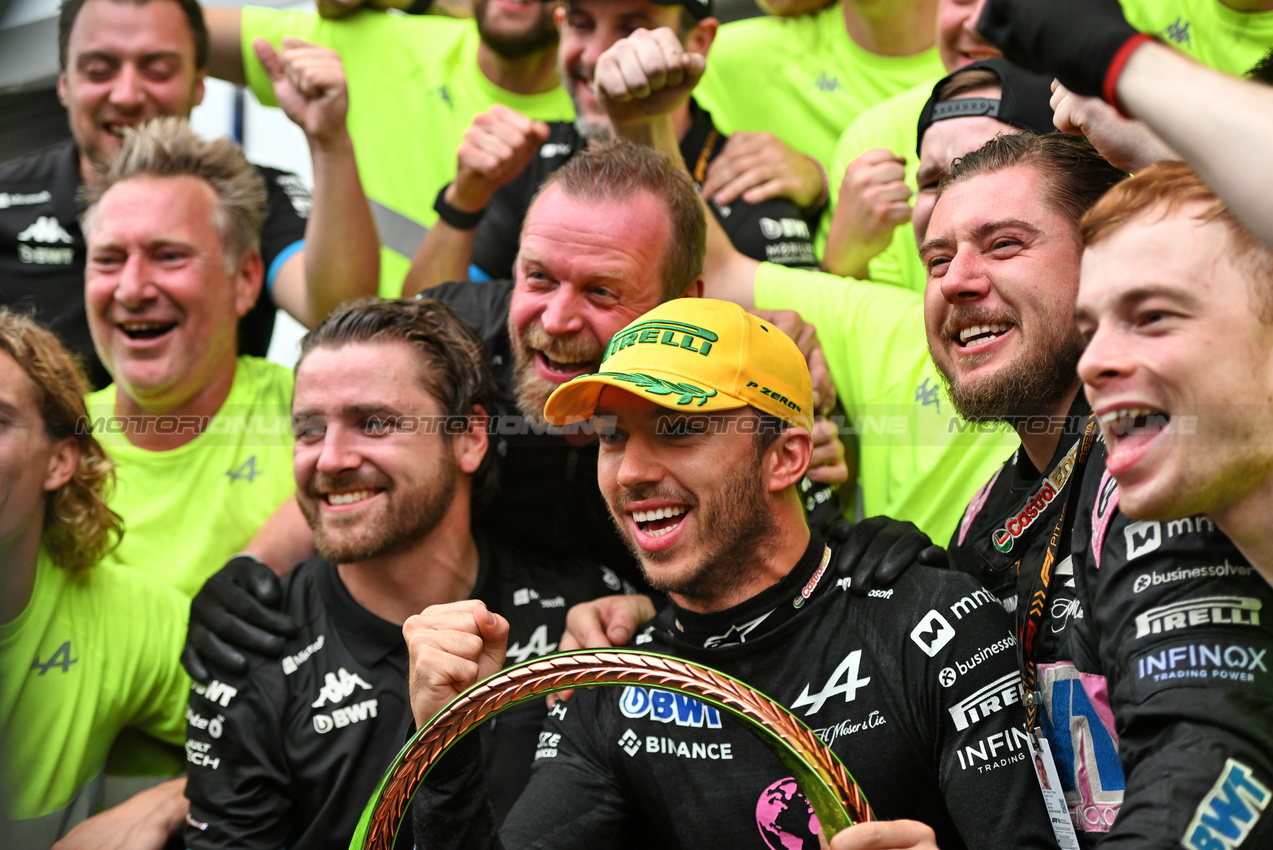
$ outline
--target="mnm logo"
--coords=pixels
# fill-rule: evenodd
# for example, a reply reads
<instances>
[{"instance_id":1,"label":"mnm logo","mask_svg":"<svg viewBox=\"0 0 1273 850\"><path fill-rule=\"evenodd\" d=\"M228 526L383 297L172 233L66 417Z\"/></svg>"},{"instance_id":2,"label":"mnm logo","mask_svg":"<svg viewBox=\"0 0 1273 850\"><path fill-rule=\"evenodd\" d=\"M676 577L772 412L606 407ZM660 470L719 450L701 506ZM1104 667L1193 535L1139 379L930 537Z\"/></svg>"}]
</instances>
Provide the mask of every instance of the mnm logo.
<instances>
[{"instance_id":1,"label":"mnm logo","mask_svg":"<svg viewBox=\"0 0 1273 850\"><path fill-rule=\"evenodd\" d=\"M1273 795L1270 790L1255 779L1250 768L1230 757L1226 762L1214 786L1198 807L1183 839L1184 846L1196 850L1231 850L1241 845L1253 828Z\"/></svg>"},{"instance_id":2,"label":"mnm logo","mask_svg":"<svg viewBox=\"0 0 1273 850\"><path fill-rule=\"evenodd\" d=\"M620 697L620 710L625 717L637 719L648 715L653 720L664 723L674 723L679 726L694 727L721 728L720 716L716 708L684 695L656 689L647 689L635 686L625 686Z\"/></svg>"}]
</instances>

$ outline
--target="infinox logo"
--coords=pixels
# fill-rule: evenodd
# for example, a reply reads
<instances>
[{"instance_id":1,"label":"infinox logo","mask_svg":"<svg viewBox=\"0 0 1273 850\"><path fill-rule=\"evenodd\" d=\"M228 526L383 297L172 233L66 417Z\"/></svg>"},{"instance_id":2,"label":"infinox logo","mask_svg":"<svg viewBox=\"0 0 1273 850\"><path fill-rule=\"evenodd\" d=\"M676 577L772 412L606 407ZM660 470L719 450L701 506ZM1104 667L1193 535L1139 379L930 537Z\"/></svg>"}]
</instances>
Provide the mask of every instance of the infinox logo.
<instances>
[{"instance_id":1,"label":"infinox logo","mask_svg":"<svg viewBox=\"0 0 1273 850\"><path fill-rule=\"evenodd\" d=\"M1075 442L1067 454L1046 477L1039 489L1026 501L1016 516L1010 518L1003 527L992 533L992 543L999 552L1007 553L1011 551L1016 539L1022 536L1034 523L1049 505L1064 488L1074 469L1077 454L1082 444L1082 439Z\"/></svg>"},{"instance_id":2,"label":"infinox logo","mask_svg":"<svg viewBox=\"0 0 1273 850\"><path fill-rule=\"evenodd\" d=\"M631 345L658 343L706 356L710 353L713 344L719 341L718 335L711 331L689 323L667 320L651 320L636 324L614 336L607 347L605 360Z\"/></svg>"}]
</instances>

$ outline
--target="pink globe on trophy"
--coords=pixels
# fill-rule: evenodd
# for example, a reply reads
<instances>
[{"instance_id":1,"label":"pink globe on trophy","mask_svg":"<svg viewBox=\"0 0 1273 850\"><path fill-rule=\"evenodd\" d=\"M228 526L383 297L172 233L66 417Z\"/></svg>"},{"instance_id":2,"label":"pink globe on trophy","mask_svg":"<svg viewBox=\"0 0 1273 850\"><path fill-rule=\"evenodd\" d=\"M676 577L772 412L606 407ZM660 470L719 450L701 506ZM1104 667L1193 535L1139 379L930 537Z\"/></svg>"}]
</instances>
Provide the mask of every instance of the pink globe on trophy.
<instances>
[{"instance_id":1,"label":"pink globe on trophy","mask_svg":"<svg viewBox=\"0 0 1273 850\"><path fill-rule=\"evenodd\" d=\"M770 850L818 850L820 825L811 805L799 787L795 779L788 777L774 783L764 790L758 800L756 810L757 827Z\"/></svg>"}]
</instances>

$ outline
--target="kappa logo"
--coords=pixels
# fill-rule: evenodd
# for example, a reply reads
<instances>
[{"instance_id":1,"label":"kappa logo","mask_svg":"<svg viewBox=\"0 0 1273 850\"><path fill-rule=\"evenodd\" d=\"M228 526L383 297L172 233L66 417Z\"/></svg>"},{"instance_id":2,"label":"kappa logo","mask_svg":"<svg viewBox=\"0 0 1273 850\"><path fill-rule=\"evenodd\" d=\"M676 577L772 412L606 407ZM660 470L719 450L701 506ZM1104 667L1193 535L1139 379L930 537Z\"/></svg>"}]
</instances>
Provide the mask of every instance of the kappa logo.
<instances>
[{"instance_id":1,"label":"kappa logo","mask_svg":"<svg viewBox=\"0 0 1273 850\"><path fill-rule=\"evenodd\" d=\"M946 619L933 608L910 633L911 640L930 658L935 656L955 635L955 631Z\"/></svg>"},{"instance_id":2,"label":"kappa logo","mask_svg":"<svg viewBox=\"0 0 1273 850\"><path fill-rule=\"evenodd\" d=\"M42 247L49 245L69 245L73 243L73 239L54 216L39 216L33 223L17 235L17 245L19 260L24 263L46 265L68 265L73 262L74 254L73 248L59 247ZM24 243L40 243L35 246Z\"/></svg>"},{"instance_id":3,"label":"kappa logo","mask_svg":"<svg viewBox=\"0 0 1273 850\"><path fill-rule=\"evenodd\" d=\"M71 236L60 224L54 216L39 216L33 223L17 235L17 240L23 242L36 242L46 244L72 244L73 240Z\"/></svg>"},{"instance_id":4,"label":"kappa logo","mask_svg":"<svg viewBox=\"0 0 1273 850\"><path fill-rule=\"evenodd\" d=\"M1183 19L1183 17L1178 15L1175 21L1166 27L1162 33L1166 38L1177 44L1184 46L1192 46L1190 32L1191 22Z\"/></svg>"},{"instance_id":5,"label":"kappa logo","mask_svg":"<svg viewBox=\"0 0 1273 850\"><path fill-rule=\"evenodd\" d=\"M558 646L557 642L549 643L547 639L547 624L541 624L534 631L524 647L519 643L515 644L507 649L506 654L507 658L518 663L523 661L532 656L538 657L554 651Z\"/></svg>"},{"instance_id":6,"label":"kappa logo","mask_svg":"<svg viewBox=\"0 0 1273 850\"><path fill-rule=\"evenodd\" d=\"M830 76L824 70L813 84L818 90L829 93L841 90L843 87L838 77Z\"/></svg>"},{"instance_id":7,"label":"kappa logo","mask_svg":"<svg viewBox=\"0 0 1273 850\"><path fill-rule=\"evenodd\" d=\"M721 721L718 709L682 694L636 686L625 686L620 697L619 707L622 714L631 719L639 719L645 717L661 723L673 723L677 726L699 728L721 729Z\"/></svg>"},{"instance_id":8,"label":"kappa logo","mask_svg":"<svg viewBox=\"0 0 1273 850\"><path fill-rule=\"evenodd\" d=\"M971 725L1008 706L1019 702L1024 690L1016 671L1004 675L970 695L948 709L956 729L962 731Z\"/></svg>"},{"instance_id":9,"label":"kappa logo","mask_svg":"<svg viewBox=\"0 0 1273 850\"><path fill-rule=\"evenodd\" d=\"M325 674L325 683L321 689L318 698L310 705L314 708L321 708L330 703L335 704L340 702L349 697L355 689L370 690L372 686L356 674L350 673L346 668L342 667L334 674L330 672Z\"/></svg>"},{"instance_id":10,"label":"kappa logo","mask_svg":"<svg viewBox=\"0 0 1273 850\"><path fill-rule=\"evenodd\" d=\"M1258 627L1260 623L1259 613L1262 608L1262 601L1251 597L1226 596L1214 596L1181 601L1150 609L1134 617L1137 628L1136 639L1181 629L1204 625L1238 625Z\"/></svg>"},{"instance_id":11,"label":"kappa logo","mask_svg":"<svg viewBox=\"0 0 1273 850\"><path fill-rule=\"evenodd\" d=\"M1191 850L1232 850L1244 842L1268 806L1273 795L1267 787L1256 779L1251 768L1231 757L1226 762L1215 784L1199 805L1182 839L1182 844Z\"/></svg>"},{"instance_id":12,"label":"kappa logo","mask_svg":"<svg viewBox=\"0 0 1273 850\"><path fill-rule=\"evenodd\" d=\"M800 695L790 706L793 709L811 706L804 716L810 716L820 711L827 700L835 696L843 695L846 704L855 699L858 688L866 686L871 681L870 677L859 678L859 673L862 650L854 650L847 655L836 668L819 693L811 695L809 683L805 685Z\"/></svg>"}]
</instances>

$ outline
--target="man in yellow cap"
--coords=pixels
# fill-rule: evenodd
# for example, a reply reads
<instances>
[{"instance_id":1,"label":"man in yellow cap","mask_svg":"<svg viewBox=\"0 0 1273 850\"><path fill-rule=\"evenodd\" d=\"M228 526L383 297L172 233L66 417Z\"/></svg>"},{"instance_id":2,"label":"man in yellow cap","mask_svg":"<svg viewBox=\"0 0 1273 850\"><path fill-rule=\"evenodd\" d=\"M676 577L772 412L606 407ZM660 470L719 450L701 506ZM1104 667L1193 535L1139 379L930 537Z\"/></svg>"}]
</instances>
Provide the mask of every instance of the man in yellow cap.
<instances>
[{"instance_id":1,"label":"man in yellow cap","mask_svg":"<svg viewBox=\"0 0 1273 850\"><path fill-rule=\"evenodd\" d=\"M544 416L555 424L594 419L602 438L597 478L610 512L651 585L667 593L672 604L636 634L634 645L710 665L758 688L790 709L844 759L880 818L906 821L847 830L833 847L894 847L1012 847L1055 846L1024 733L1010 620L993 596L963 575L916 566L888 590L857 598L828 568L833 550L807 528L795 486L810 462L812 390L804 359L791 341L770 324L727 302L677 298L646 313L613 337L597 372L573 379L549 396ZM589 690L555 706L544 724L531 782L499 832L504 846L594 847L624 832L645 845L754 846L757 828L770 847L818 847L818 822L787 768L743 728L704 703L654 688ZM465 688L501 668L508 623L475 600L428 608L406 622L413 715L420 725ZM414 802L416 840L429 848L489 846L485 781L472 737L461 740L430 774Z\"/></svg>"}]
</instances>

